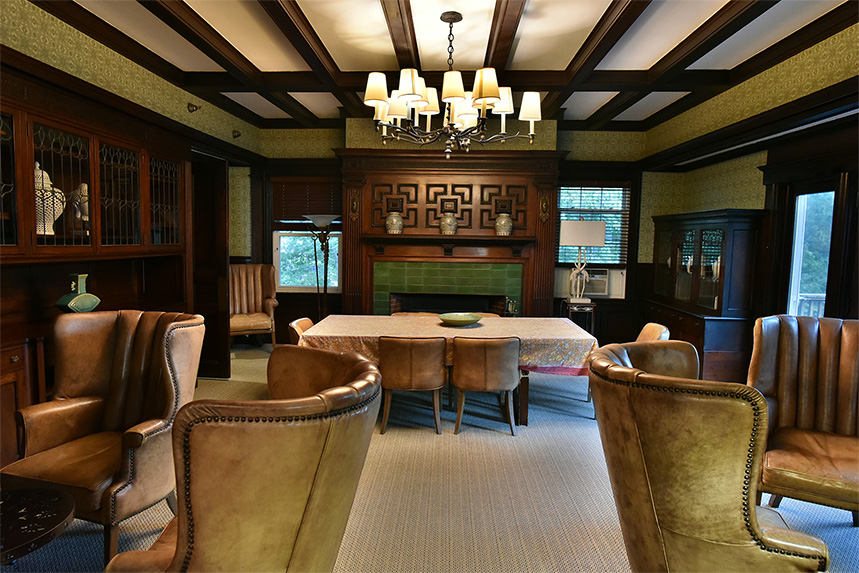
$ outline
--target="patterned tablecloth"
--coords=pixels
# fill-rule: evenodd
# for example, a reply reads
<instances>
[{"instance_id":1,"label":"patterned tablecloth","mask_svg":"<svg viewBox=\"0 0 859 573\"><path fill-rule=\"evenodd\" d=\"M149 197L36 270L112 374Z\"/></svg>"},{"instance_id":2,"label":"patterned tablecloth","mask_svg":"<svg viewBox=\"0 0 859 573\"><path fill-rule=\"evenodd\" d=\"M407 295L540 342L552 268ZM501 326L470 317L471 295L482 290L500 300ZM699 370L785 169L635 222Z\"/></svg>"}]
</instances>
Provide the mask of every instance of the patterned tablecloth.
<instances>
[{"instance_id":1,"label":"patterned tablecloth","mask_svg":"<svg viewBox=\"0 0 859 573\"><path fill-rule=\"evenodd\" d=\"M570 375L587 375L586 359L589 352L597 346L597 339L567 318L485 317L477 324L464 327L448 327L436 317L428 316L340 315L330 315L303 333L298 345L320 348L357 352L378 363L378 341L380 336L413 337L445 337L448 341L448 365L451 361L452 341L454 337L500 337L517 336L521 339L520 356L520 369L531 371Z\"/></svg>"}]
</instances>

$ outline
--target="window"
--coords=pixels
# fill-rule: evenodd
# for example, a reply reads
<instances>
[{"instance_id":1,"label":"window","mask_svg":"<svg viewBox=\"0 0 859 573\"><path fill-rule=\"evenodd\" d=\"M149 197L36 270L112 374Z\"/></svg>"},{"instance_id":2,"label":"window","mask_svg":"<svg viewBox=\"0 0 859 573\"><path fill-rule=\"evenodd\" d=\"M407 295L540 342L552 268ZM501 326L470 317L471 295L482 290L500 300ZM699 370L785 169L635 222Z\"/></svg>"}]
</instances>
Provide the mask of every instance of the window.
<instances>
[{"instance_id":1,"label":"window","mask_svg":"<svg viewBox=\"0 0 859 573\"><path fill-rule=\"evenodd\" d=\"M588 247L586 256L589 265L599 264L608 265L625 265L627 261L627 253L630 199L630 187L620 186L563 186L559 188L558 210L560 221L569 220L606 221L605 247ZM578 248L574 246L558 246L558 263L574 263L578 254Z\"/></svg>"},{"instance_id":2,"label":"window","mask_svg":"<svg viewBox=\"0 0 859 573\"><path fill-rule=\"evenodd\" d=\"M324 256L318 240L308 231L279 231L274 233L274 265L277 270L277 291L282 292L316 292L318 286L321 292L325 283L324 268ZM327 283L329 292L340 292L340 232L332 232L329 236L329 255Z\"/></svg>"},{"instance_id":3,"label":"window","mask_svg":"<svg viewBox=\"0 0 859 573\"><path fill-rule=\"evenodd\" d=\"M788 304L788 314L806 316L823 317L826 298L835 191L799 195L796 199L793 247Z\"/></svg>"}]
</instances>

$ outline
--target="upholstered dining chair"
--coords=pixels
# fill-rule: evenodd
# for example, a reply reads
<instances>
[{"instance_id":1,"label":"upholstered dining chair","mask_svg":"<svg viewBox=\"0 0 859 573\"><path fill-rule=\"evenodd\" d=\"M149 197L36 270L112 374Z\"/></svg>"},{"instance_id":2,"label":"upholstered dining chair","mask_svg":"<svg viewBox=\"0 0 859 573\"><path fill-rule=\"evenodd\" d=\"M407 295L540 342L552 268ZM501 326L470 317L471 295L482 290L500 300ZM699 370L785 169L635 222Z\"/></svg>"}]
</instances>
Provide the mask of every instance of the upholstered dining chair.
<instances>
[{"instance_id":1,"label":"upholstered dining chair","mask_svg":"<svg viewBox=\"0 0 859 573\"><path fill-rule=\"evenodd\" d=\"M75 517L104 525L104 563L116 553L119 523L169 496L172 502L175 485L170 437L178 409L193 398L204 333L204 321L200 315L132 310L122 310L58 315L51 333L55 377L52 400L22 409L15 415L22 431L22 459L2 468L3 478L18 485L66 490L75 501Z\"/></svg>"},{"instance_id":2,"label":"upholstered dining chair","mask_svg":"<svg viewBox=\"0 0 859 573\"><path fill-rule=\"evenodd\" d=\"M852 512L853 526L859 526L859 320L777 315L757 318L754 328L753 349L747 383L766 396L769 413L767 444L759 486L761 491L772 494L770 505L777 508L783 496L844 509Z\"/></svg>"},{"instance_id":3,"label":"upholstered dining chair","mask_svg":"<svg viewBox=\"0 0 859 573\"><path fill-rule=\"evenodd\" d=\"M491 392L500 390L504 395L504 403L503 412L509 424L512 436L516 436L513 408L513 391L518 385L520 380L519 361L520 340L514 337L508 338L478 338L457 337L453 338L453 359L451 383L458 391L457 419L454 433L459 434L466 395L469 391Z\"/></svg>"},{"instance_id":4,"label":"upholstered dining chair","mask_svg":"<svg viewBox=\"0 0 859 573\"><path fill-rule=\"evenodd\" d=\"M275 308L278 304L276 297L275 269L273 265L263 264L230 264L230 336L271 334L272 347L276 347L275 318Z\"/></svg>"},{"instance_id":5,"label":"upholstered dining chair","mask_svg":"<svg viewBox=\"0 0 859 573\"><path fill-rule=\"evenodd\" d=\"M409 311L402 311L400 312L395 312L391 313L391 316L438 316L439 313L433 312L427 312L417 311L413 312Z\"/></svg>"},{"instance_id":6,"label":"upholstered dining chair","mask_svg":"<svg viewBox=\"0 0 859 573\"><path fill-rule=\"evenodd\" d=\"M628 558L633 571L812 571L828 569L828 548L818 537L790 530L777 511L755 506L755 495L766 445L767 410L765 398L755 389L745 385L697 380L699 362L696 349L689 342L670 340L607 345L592 351L588 357L589 372L600 435Z\"/></svg>"},{"instance_id":7,"label":"upholstered dining chair","mask_svg":"<svg viewBox=\"0 0 859 573\"><path fill-rule=\"evenodd\" d=\"M301 334L313 326L314 322L310 318L302 317L303 318L296 319L289 323L288 328L289 329L290 343L294 345L298 344Z\"/></svg>"},{"instance_id":8,"label":"upholstered dining chair","mask_svg":"<svg viewBox=\"0 0 859 573\"><path fill-rule=\"evenodd\" d=\"M445 362L447 342L445 338L403 338L382 336L379 340L379 366L382 377L382 387L384 391L384 406L380 434L386 432L391 403L394 390L417 391L431 391L433 395L433 408L436 433L441 434L440 412L441 408L441 391L447 379L447 371Z\"/></svg>"},{"instance_id":9,"label":"upholstered dining chair","mask_svg":"<svg viewBox=\"0 0 859 573\"><path fill-rule=\"evenodd\" d=\"M120 553L109 563L108 572L169 571L331 571L334 567L378 415L380 379L377 367L359 354L285 345L274 348L267 367L271 400L233 402L209 400L194 401L183 408L176 418L173 440L178 496L178 513L149 550Z\"/></svg>"}]
</instances>

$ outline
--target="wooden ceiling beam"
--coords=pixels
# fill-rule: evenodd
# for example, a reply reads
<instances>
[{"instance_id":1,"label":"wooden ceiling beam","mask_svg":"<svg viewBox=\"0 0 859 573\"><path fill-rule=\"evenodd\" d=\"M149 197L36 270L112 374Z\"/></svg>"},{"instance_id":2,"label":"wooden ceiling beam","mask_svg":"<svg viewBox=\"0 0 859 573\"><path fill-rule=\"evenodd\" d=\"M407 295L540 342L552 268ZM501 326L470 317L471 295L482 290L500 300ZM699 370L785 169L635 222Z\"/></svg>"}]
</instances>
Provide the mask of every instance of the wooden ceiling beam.
<instances>
[{"instance_id":1,"label":"wooden ceiling beam","mask_svg":"<svg viewBox=\"0 0 859 573\"><path fill-rule=\"evenodd\" d=\"M285 94L270 93L264 86L262 73L245 57L198 14L184 2L173 0L138 0L138 2L230 73L250 91L255 91L276 105L306 127L315 127L317 120L315 115L293 98Z\"/></svg>"},{"instance_id":2,"label":"wooden ceiling beam","mask_svg":"<svg viewBox=\"0 0 859 573\"><path fill-rule=\"evenodd\" d=\"M504 74L521 17L524 11L525 0L496 0L496 3L487 46L487 50L484 61L484 67L492 67L497 70L499 77Z\"/></svg>"},{"instance_id":3,"label":"wooden ceiling beam","mask_svg":"<svg viewBox=\"0 0 859 573\"><path fill-rule=\"evenodd\" d=\"M421 70L420 60L414 28L411 9L409 0L380 0L390 36L395 52L399 68L412 68Z\"/></svg>"},{"instance_id":4,"label":"wooden ceiling beam","mask_svg":"<svg viewBox=\"0 0 859 573\"><path fill-rule=\"evenodd\" d=\"M567 81L564 87L547 95L542 101L543 116L548 118L558 115L562 106L575 90L577 86L582 84L601 61L634 23L649 4L651 0L613 0L565 71Z\"/></svg>"}]
</instances>

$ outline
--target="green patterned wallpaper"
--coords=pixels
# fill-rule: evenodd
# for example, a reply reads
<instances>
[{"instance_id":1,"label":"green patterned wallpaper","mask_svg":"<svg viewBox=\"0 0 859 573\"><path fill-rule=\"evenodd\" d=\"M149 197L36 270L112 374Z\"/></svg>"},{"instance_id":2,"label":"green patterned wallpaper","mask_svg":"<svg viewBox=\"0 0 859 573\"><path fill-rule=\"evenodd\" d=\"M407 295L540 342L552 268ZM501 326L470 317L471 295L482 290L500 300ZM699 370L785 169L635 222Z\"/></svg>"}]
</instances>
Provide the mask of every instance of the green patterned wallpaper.
<instances>
[{"instance_id":1,"label":"green patterned wallpaper","mask_svg":"<svg viewBox=\"0 0 859 573\"><path fill-rule=\"evenodd\" d=\"M229 172L229 220L230 256L251 257L252 253L251 238L251 197L250 168L244 167L230 167Z\"/></svg>"},{"instance_id":2,"label":"green patterned wallpaper","mask_svg":"<svg viewBox=\"0 0 859 573\"><path fill-rule=\"evenodd\" d=\"M859 43L859 24L856 24L748 80L739 85L648 131L646 142L646 156L655 153L761 113L847 79L854 78L859 74L859 59L856 54Z\"/></svg>"},{"instance_id":3,"label":"green patterned wallpaper","mask_svg":"<svg viewBox=\"0 0 859 573\"><path fill-rule=\"evenodd\" d=\"M266 157L277 158L315 158L336 157L332 150L345 147L344 131L339 129L264 129L261 134L261 146Z\"/></svg>"},{"instance_id":4,"label":"green patterned wallpaper","mask_svg":"<svg viewBox=\"0 0 859 573\"><path fill-rule=\"evenodd\" d=\"M654 229L652 216L659 215L729 208L746 209L760 209L764 208L765 192L763 173L757 168L766 164L767 152L761 152L710 166L686 173L666 173L644 172L642 179L642 188L638 262L643 263L652 262Z\"/></svg>"},{"instance_id":5,"label":"green patterned wallpaper","mask_svg":"<svg viewBox=\"0 0 859 573\"><path fill-rule=\"evenodd\" d=\"M572 131L559 131L558 136L558 150L566 150L571 151L565 159L583 161L636 161L644 157L646 134L642 132L594 132Z\"/></svg>"}]
</instances>

